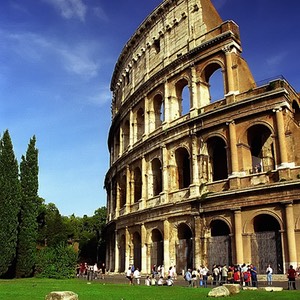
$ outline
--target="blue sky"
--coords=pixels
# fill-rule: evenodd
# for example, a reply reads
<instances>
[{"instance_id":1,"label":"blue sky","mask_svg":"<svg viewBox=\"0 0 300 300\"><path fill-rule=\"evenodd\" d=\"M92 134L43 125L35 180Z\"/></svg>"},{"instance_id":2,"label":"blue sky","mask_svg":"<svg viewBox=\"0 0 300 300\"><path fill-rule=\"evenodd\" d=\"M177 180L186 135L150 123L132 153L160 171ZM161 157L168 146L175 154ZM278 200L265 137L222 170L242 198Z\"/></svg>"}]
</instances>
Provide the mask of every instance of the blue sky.
<instances>
[{"instance_id":1,"label":"blue sky","mask_svg":"<svg viewBox=\"0 0 300 300\"><path fill-rule=\"evenodd\" d=\"M117 59L124 45L138 26L153 9L162 2L158 0L5 0L0 3L0 131L9 130L18 160L25 154L29 140L35 134L39 151L39 194L48 203L53 201L63 215L92 215L96 209L106 204L106 195L103 185L105 174L109 166L109 158L107 144L107 136L111 120L110 107L111 95L109 87L112 73ZM243 50L243 56L248 63L257 82L278 75L283 75L299 92L300 88L300 28L299 24L300 1L288 0L254 0L250 1L232 0L212 0L223 20L233 19L240 27Z\"/></svg>"}]
</instances>

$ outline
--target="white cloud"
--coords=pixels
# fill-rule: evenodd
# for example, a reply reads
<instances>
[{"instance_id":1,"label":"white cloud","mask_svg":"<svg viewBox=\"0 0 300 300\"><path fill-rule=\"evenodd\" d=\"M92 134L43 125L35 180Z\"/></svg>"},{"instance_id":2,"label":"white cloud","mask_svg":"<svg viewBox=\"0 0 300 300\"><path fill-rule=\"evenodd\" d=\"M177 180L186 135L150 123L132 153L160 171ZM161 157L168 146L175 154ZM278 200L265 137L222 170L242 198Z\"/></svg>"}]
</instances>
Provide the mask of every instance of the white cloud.
<instances>
[{"instance_id":1,"label":"white cloud","mask_svg":"<svg viewBox=\"0 0 300 300\"><path fill-rule=\"evenodd\" d=\"M97 43L85 41L78 41L72 45L59 41L48 38L48 39L40 35L28 32L25 32L9 34L0 31L0 35L5 45L5 52L15 52L22 60L26 60L32 63L43 63L43 62L51 67L57 63L66 71L71 74L80 76L86 79L88 79L96 77L100 68L100 64L96 55L100 47Z\"/></svg>"},{"instance_id":2,"label":"white cloud","mask_svg":"<svg viewBox=\"0 0 300 300\"><path fill-rule=\"evenodd\" d=\"M94 94L95 95L90 95L87 99L88 103L99 107L103 106L103 105L111 102L112 96L110 92L109 86L103 86L99 88L97 88L97 89Z\"/></svg>"},{"instance_id":3,"label":"white cloud","mask_svg":"<svg viewBox=\"0 0 300 300\"><path fill-rule=\"evenodd\" d=\"M82 0L43 0L46 2L55 7L60 13L62 17L67 19L78 18L81 22L85 21L85 17L87 12L87 8L85 4L84 4Z\"/></svg>"},{"instance_id":4,"label":"white cloud","mask_svg":"<svg viewBox=\"0 0 300 300\"><path fill-rule=\"evenodd\" d=\"M283 52L279 53L268 58L266 62L267 62L268 65L273 67L276 66L280 65L287 55L287 53L286 52Z\"/></svg>"}]
</instances>

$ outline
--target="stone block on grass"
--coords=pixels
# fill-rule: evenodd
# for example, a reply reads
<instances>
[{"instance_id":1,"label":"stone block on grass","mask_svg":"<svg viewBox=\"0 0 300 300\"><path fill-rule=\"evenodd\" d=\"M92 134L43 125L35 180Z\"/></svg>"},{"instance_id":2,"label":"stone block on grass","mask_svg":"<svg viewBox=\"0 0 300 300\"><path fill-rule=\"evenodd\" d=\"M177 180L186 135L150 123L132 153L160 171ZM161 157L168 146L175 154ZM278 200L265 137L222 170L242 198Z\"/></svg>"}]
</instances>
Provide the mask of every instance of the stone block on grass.
<instances>
[{"instance_id":1,"label":"stone block on grass","mask_svg":"<svg viewBox=\"0 0 300 300\"><path fill-rule=\"evenodd\" d=\"M73 292L69 291L54 291L50 293L45 297L45 300L79 300L78 295Z\"/></svg>"}]
</instances>

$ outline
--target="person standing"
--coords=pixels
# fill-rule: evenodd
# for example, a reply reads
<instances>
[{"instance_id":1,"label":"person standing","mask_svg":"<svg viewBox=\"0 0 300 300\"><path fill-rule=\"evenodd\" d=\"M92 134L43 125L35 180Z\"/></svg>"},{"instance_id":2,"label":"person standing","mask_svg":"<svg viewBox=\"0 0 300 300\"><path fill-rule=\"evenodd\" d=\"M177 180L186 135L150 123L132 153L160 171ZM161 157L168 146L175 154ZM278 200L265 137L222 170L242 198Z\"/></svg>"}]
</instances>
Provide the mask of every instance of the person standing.
<instances>
[{"instance_id":1,"label":"person standing","mask_svg":"<svg viewBox=\"0 0 300 300\"><path fill-rule=\"evenodd\" d=\"M130 285L134 284L133 283L133 279L132 275L133 277L132 271L130 266L126 272L126 277L128 280Z\"/></svg>"},{"instance_id":2,"label":"person standing","mask_svg":"<svg viewBox=\"0 0 300 300\"><path fill-rule=\"evenodd\" d=\"M188 286L191 287L192 285L192 278L191 269L188 269L185 274L184 277L187 282L188 282Z\"/></svg>"},{"instance_id":3,"label":"person standing","mask_svg":"<svg viewBox=\"0 0 300 300\"><path fill-rule=\"evenodd\" d=\"M140 285L140 280L141 276L140 273L139 268L136 268L134 272L133 271L133 276L136 281L137 285Z\"/></svg>"},{"instance_id":4,"label":"person standing","mask_svg":"<svg viewBox=\"0 0 300 300\"><path fill-rule=\"evenodd\" d=\"M102 263L101 268L101 279L105 279L105 271L106 273L105 263Z\"/></svg>"},{"instance_id":5,"label":"person standing","mask_svg":"<svg viewBox=\"0 0 300 300\"><path fill-rule=\"evenodd\" d=\"M293 289L296 290L296 283L295 281L297 272L296 271L293 267L293 265L289 265L291 266L289 267L287 275L288 279L288 288L289 290Z\"/></svg>"},{"instance_id":6,"label":"person standing","mask_svg":"<svg viewBox=\"0 0 300 300\"><path fill-rule=\"evenodd\" d=\"M228 269L226 265L227 264L223 265L222 269L221 270L221 276L222 274L221 280L222 284L226 284L227 282L228 273Z\"/></svg>"},{"instance_id":7,"label":"person standing","mask_svg":"<svg viewBox=\"0 0 300 300\"><path fill-rule=\"evenodd\" d=\"M254 287L258 287L257 276L257 271L256 267L252 264L250 266L251 280L253 288Z\"/></svg>"},{"instance_id":8,"label":"person standing","mask_svg":"<svg viewBox=\"0 0 300 300\"><path fill-rule=\"evenodd\" d=\"M266 270L267 278L267 285L272 285L272 278L273 270L270 264L269 264Z\"/></svg>"},{"instance_id":9,"label":"person standing","mask_svg":"<svg viewBox=\"0 0 300 300\"><path fill-rule=\"evenodd\" d=\"M209 269L204 265L202 267L201 265L200 274L201 278L202 276L203 283L203 287L207 288L207 284L208 276Z\"/></svg>"}]
</instances>

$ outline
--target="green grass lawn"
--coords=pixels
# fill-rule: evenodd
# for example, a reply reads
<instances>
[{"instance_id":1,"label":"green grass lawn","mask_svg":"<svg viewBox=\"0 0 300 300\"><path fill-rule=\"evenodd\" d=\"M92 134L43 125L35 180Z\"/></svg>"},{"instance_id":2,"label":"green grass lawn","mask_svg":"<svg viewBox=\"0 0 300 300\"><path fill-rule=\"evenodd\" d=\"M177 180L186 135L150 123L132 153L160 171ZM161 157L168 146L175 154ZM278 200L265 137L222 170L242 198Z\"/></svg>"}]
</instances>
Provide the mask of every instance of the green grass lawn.
<instances>
[{"instance_id":1,"label":"green grass lawn","mask_svg":"<svg viewBox=\"0 0 300 300\"><path fill-rule=\"evenodd\" d=\"M0 280L0 300L40 300L45 299L45 296L52 291L73 291L79 295L79 300L97 300L101 299L110 300L144 300L153 299L158 300L162 299L183 300L189 300L206 298L210 289L198 288L190 288L178 286L168 287L148 287L143 285L139 286L131 286L124 284L106 284L102 282L88 282L84 280L73 279L71 280L62 280L40 279L30 278L32 279ZM247 291L241 291L240 294L230 297L237 300L241 299L254 300L269 300L267 299L277 300L300 299L300 291L289 291L285 290L281 292Z\"/></svg>"}]
</instances>

